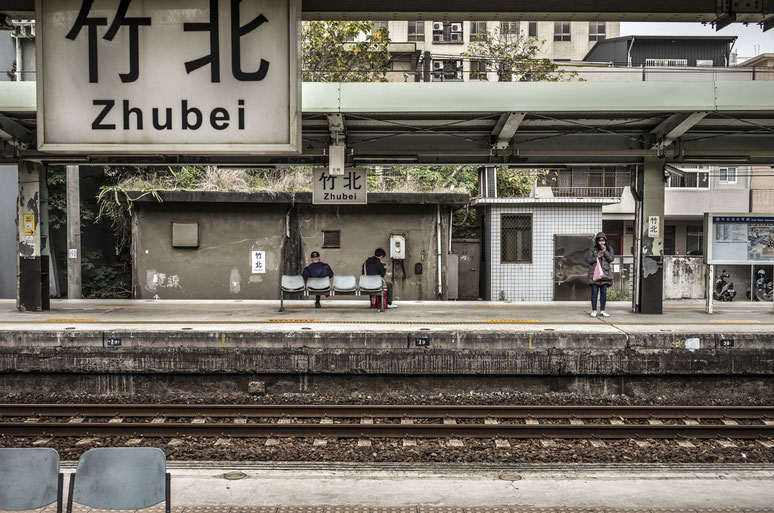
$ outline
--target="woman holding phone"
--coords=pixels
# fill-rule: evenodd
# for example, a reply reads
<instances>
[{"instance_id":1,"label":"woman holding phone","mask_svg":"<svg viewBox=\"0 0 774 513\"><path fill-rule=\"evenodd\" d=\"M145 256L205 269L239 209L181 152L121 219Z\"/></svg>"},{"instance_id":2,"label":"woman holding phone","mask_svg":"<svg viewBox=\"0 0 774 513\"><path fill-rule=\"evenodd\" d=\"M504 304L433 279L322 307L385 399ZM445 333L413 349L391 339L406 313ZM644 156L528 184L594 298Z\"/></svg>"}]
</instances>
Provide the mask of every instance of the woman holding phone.
<instances>
[{"instance_id":1,"label":"woman holding phone","mask_svg":"<svg viewBox=\"0 0 774 513\"><path fill-rule=\"evenodd\" d=\"M598 313L597 306L597 299L599 296L599 314L606 318L610 316L605 310L607 289L614 282L610 264L614 261L614 253L612 248L610 247L605 233L601 232L595 236L592 247L587 250L586 257L586 261L589 265L588 277L588 281L591 288L591 301L592 307L591 316L596 317Z\"/></svg>"}]
</instances>

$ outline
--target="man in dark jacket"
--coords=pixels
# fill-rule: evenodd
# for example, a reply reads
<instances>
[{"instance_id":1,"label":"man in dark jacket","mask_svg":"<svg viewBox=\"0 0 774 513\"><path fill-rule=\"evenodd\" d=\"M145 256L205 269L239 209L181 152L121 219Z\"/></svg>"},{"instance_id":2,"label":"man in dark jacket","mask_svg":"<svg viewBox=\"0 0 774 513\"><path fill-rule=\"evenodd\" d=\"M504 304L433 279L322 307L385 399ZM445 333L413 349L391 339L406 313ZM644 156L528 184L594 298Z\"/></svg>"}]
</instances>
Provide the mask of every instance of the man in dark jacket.
<instances>
[{"instance_id":1,"label":"man in dark jacket","mask_svg":"<svg viewBox=\"0 0 774 513\"><path fill-rule=\"evenodd\" d=\"M366 275L380 275L383 279L386 274L386 265L382 261L386 254L385 250L382 248L377 248L374 253L374 256L369 257L362 266L362 273ZM387 308L395 308L398 306L392 304L393 290L393 284L390 282L386 282L387 290Z\"/></svg>"},{"instance_id":2,"label":"man in dark jacket","mask_svg":"<svg viewBox=\"0 0 774 513\"><path fill-rule=\"evenodd\" d=\"M330 266L327 264L320 261L320 253L317 251L313 251L310 256L312 262L302 270L302 275L305 282L311 277L328 277L332 278L334 274ZM321 296L316 294L315 308L321 308L321 302L320 304Z\"/></svg>"}]
</instances>

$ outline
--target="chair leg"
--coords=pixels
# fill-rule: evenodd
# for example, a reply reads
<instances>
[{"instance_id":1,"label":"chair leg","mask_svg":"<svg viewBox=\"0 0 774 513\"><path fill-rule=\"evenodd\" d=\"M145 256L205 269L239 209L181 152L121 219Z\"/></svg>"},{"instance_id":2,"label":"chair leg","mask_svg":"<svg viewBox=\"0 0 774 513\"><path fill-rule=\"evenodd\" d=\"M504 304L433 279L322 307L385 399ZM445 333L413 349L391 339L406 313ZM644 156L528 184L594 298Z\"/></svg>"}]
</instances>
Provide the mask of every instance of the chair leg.
<instances>
[{"instance_id":1,"label":"chair leg","mask_svg":"<svg viewBox=\"0 0 774 513\"><path fill-rule=\"evenodd\" d=\"M57 498L57 513L62 513L63 507L63 498L64 476L63 472L58 474Z\"/></svg>"},{"instance_id":2,"label":"chair leg","mask_svg":"<svg viewBox=\"0 0 774 513\"><path fill-rule=\"evenodd\" d=\"M284 310L284 290L281 290L281 301L280 305L279 312L283 312Z\"/></svg>"},{"instance_id":3,"label":"chair leg","mask_svg":"<svg viewBox=\"0 0 774 513\"><path fill-rule=\"evenodd\" d=\"M171 474L166 472L165 477L165 499L166 513L171 513Z\"/></svg>"},{"instance_id":4,"label":"chair leg","mask_svg":"<svg viewBox=\"0 0 774 513\"><path fill-rule=\"evenodd\" d=\"M73 503L74 488L76 476L76 472L70 475L69 486L69 490L67 506L67 513L72 513Z\"/></svg>"}]
</instances>

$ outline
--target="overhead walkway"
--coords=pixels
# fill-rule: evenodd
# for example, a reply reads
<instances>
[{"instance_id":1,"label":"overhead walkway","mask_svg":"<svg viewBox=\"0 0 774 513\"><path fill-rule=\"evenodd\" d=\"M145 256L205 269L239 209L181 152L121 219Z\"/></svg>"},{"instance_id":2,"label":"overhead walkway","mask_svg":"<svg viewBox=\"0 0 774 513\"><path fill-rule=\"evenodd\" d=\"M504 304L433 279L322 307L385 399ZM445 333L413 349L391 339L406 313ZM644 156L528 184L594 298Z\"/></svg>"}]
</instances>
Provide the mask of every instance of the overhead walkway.
<instances>
[{"instance_id":1,"label":"overhead walkway","mask_svg":"<svg viewBox=\"0 0 774 513\"><path fill-rule=\"evenodd\" d=\"M187 156L169 155L149 157L128 156L56 155L35 150L36 110L34 82L0 82L0 139L3 161L16 163L19 158L52 163L92 163L237 164L248 165L287 164L328 165L327 151L333 129L342 130L355 165L382 164L503 164L531 166L583 163L637 164L647 157L663 157L667 163L734 163L742 165L774 163L774 81L740 81L660 82L610 83L572 82L548 83L304 83L302 90L303 130L303 154L296 156Z\"/></svg>"}]
</instances>

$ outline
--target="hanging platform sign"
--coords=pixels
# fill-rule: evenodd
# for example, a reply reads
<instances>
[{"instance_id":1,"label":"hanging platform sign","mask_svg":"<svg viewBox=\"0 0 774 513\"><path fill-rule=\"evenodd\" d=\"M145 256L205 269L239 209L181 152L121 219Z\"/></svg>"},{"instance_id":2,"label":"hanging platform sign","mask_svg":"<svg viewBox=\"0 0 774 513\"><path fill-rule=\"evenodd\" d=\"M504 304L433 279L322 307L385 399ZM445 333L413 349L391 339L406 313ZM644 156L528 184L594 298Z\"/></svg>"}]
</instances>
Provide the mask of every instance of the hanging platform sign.
<instances>
[{"instance_id":1,"label":"hanging platform sign","mask_svg":"<svg viewBox=\"0 0 774 513\"><path fill-rule=\"evenodd\" d=\"M300 87L298 29L300 22L300 0L37 0L38 136L40 151L124 154L266 154L300 152Z\"/></svg>"},{"instance_id":2,"label":"hanging platform sign","mask_svg":"<svg viewBox=\"0 0 774 513\"><path fill-rule=\"evenodd\" d=\"M774 263L774 214L757 214L710 213L705 215L706 263L711 264L746 265L755 264Z\"/></svg>"},{"instance_id":3,"label":"hanging platform sign","mask_svg":"<svg viewBox=\"0 0 774 513\"><path fill-rule=\"evenodd\" d=\"M332 175L328 168L315 168L313 174L313 204L367 204L367 170L363 168L346 168L342 175Z\"/></svg>"}]
</instances>

